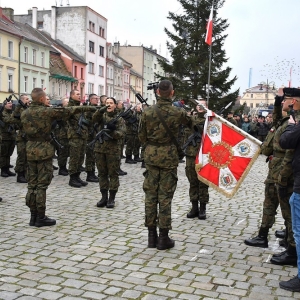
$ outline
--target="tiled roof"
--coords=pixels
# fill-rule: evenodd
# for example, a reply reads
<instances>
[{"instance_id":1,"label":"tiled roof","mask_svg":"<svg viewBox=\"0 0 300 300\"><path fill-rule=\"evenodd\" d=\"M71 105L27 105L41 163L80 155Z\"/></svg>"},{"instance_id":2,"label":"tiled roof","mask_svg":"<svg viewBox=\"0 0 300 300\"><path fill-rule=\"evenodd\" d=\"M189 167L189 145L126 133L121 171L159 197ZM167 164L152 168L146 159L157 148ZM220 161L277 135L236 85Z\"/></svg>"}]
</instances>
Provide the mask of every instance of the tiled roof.
<instances>
[{"instance_id":1,"label":"tiled roof","mask_svg":"<svg viewBox=\"0 0 300 300\"><path fill-rule=\"evenodd\" d=\"M73 78L71 73L68 71L66 66L60 55L56 52L57 53L50 52L50 77L52 77L55 75L59 75L66 76L72 78Z\"/></svg>"}]
</instances>

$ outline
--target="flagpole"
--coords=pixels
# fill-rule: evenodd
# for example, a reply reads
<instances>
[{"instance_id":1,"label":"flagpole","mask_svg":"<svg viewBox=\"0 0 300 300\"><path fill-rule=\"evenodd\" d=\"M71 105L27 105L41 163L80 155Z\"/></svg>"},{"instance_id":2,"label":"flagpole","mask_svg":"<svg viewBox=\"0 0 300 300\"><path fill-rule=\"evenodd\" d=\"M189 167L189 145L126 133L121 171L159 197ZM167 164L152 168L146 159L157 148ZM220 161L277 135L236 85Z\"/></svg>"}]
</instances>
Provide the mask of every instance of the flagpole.
<instances>
[{"instance_id":1,"label":"flagpole","mask_svg":"<svg viewBox=\"0 0 300 300\"><path fill-rule=\"evenodd\" d=\"M207 95L207 106L209 109L209 105L210 89L210 85L211 69L212 52L212 42L210 43L209 56L209 67L208 78ZM211 11L212 15L211 17L213 21L213 12L214 0L212 2L212 9Z\"/></svg>"}]
</instances>

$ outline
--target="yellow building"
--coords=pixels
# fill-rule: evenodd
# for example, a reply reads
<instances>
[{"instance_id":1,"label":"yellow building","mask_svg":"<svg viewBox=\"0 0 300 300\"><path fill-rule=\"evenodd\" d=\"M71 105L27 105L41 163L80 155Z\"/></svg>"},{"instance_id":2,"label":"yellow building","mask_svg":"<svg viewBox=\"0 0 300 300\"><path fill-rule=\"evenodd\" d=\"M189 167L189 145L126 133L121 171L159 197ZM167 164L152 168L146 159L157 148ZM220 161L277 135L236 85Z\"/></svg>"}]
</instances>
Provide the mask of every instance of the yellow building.
<instances>
[{"instance_id":1,"label":"yellow building","mask_svg":"<svg viewBox=\"0 0 300 300\"><path fill-rule=\"evenodd\" d=\"M17 95L19 92L18 88L19 76L19 48L20 38L16 35L14 35L5 31L0 28L0 100L1 104L13 91Z\"/></svg>"}]
</instances>

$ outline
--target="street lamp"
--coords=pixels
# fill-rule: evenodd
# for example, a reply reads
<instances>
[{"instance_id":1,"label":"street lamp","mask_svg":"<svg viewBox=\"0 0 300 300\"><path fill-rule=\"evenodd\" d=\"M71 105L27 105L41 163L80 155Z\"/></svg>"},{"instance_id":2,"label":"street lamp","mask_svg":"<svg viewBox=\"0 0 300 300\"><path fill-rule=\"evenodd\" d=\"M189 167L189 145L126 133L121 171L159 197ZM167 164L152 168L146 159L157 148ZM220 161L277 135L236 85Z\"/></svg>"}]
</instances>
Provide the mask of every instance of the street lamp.
<instances>
[{"instance_id":1,"label":"street lamp","mask_svg":"<svg viewBox=\"0 0 300 300\"><path fill-rule=\"evenodd\" d=\"M259 90L262 91L264 87L265 89L266 87L266 92L267 98L266 96L267 100L266 98L267 102L267 106L269 103L269 98L268 100L269 91L271 90L275 91L276 90L275 83L274 81L269 82L267 78L267 82L262 82L258 84L260 86Z\"/></svg>"}]
</instances>

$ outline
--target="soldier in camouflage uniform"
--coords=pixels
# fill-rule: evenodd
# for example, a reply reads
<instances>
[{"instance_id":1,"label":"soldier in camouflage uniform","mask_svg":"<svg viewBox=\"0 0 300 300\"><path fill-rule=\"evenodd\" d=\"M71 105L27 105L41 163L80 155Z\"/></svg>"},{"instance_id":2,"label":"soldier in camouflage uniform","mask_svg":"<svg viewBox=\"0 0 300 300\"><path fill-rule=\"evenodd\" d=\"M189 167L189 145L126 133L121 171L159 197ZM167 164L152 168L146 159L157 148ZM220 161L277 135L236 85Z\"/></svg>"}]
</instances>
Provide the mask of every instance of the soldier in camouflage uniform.
<instances>
[{"instance_id":1,"label":"soldier in camouflage uniform","mask_svg":"<svg viewBox=\"0 0 300 300\"><path fill-rule=\"evenodd\" d=\"M70 176L69 185L78 188L88 185L88 182L84 181L80 178L80 170L82 165L84 161L85 152L87 143L88 135L88 121L87 121L84 113L82 112L73 115L68 120L68 135L70 151L69 166L69 172ZM72 90L70 93L70 97L68 107L80 106L80 92L77 90Z\"/></svg>"},{"instance_id":2,"label":"soldier in camouflage uniform","mask_svg":"<svg viewBox=\"0 0 300 300\"><path fill-rule=\"evenodd\" d=\"M87 174L86 181L91 182L98 182L99 180L97 176L95 174L95 159L94 152L90 147L86 146L85 171L86 169ZM94 125L98 125L92 122L92 120L93 112L90 112L86 113L86 119L87 119L89 123L88 128L88 136L87 143L89 143L95 138L96 132ZM90 106L97 106L98 104L98 98L96 94L91 94L89 95L89 99L88 101Z\"/></svg>"},{"instance_id":3,"label":"soldier in camouflage uniform","mask_svg":"<svg viewBox=\"0 0 300 300\"><path fill-rule=\"evenodd\" d=\"M189 193L190 201L192 204L192 208L188 214L187 213L187 218L193 218L197 217L202 220L206 219L206 205L209 201L208 186L204 183L199 180L195 168L195 159L199 151L201 143L201 139L199 136L195 138L195 129L202 136L205 119L204 115L206 111L202 109L200 105L196 106L197 114L192 116L193 124L193 131L186 127L186 143L189 143L183 146L187 147L185 148L186 159L186 165L185 172L188 179L190 185L189 189ZM206 107L206 101L200 101L202 106ZM200 211L199 207L198 202L200 203Z\"/></svg>"},{"instance_id":4,"label":"soldier in camouflage uniform","mask_svg":"<svg viewBox=\"0 0 300 300\"><path fill-rule=\"evenodd\" d=\"M277 213L277 209L279 205L279 201L276 186L276 180L274 180L272 172L272 164L271 164L273 156L273 145L275 133L277 129L281 123L281 114L277 112L282 109L281 104L283 98L280 96L276 96L274 106L276 107L274 111L273 118L273 125L268 134L264 142L261 146L261 153L267 156L268 168L268 174L266 179L264 183L265 185L265 195L263 205L263 211L261 224L258 235L253 238L247 239L244 241L246 245L255 247L268 248L268 236L269 230L275 222L275 217ZM282 114L286 114L286 112L282 112Z\"/></svg>"},{"instance_id":5,"label":"soldier in camouflage uniform","mask_svg":"<svg viewBox=\"0 0 300 300\"><path fill-rule=\"evenodd\" d=\"M31 94L32 102L28 109L24 110L21 115L21 120L24 132L25 132L27 137L26 150L28 166L27 174L28 186L28 190L25 198L26 200L26 205L30 208L31 216L29 225L38 227L47 226L51 226L56 224L56 220L48 218L45 214L46 210L46 191L51 182L53 173L52 160L55 149L51 141L51 137L50 135L52 122L56 119L67 118L74 114L83 111L87 111L91 109L90 107L51 108L46 106L46 95L42 88L34 88Z\"/></svg>"},{"instance_id":6,"label":"soldier in camouflage uniform","mask_svg":"<svg viewBox=\"0 0 300 300\"><path fill-rule=\"evenodd\" d=\"M118 119L116 123L112 121L117 117L116 104L116 100L110 96L106 100L106 106L96 111L92 118L93 122L99 124L99 129L101 130L106 129L109 136L103 136L103 143L96 142L94 150L99 177L99 185L102 196L101 200L97 203L97 207L101 207L114 208L115 204L115 199L119 186L119 177L117 171L119 170L120 162L120 144L119 140L124 136L123 119Z\"/></svg>"},{"instance_id":7,"label":"soldier in camouflage uniform","mask_svg":"<svg viewBox=\"0 0 300 300\"><path fill-rule=\"evenodd\" d=\"M139 130L139 137L142 144L146 145L144 157L146 168L144 175L143 189L145 193L145 226L148 227L148 247L162 250L174 247L175 241L169 238L168 233L171 228L171 205L173 196L176 189L178 177L177 176L177 169L179 161L179 153L169 134L166 130L157 114L156 108L160 111L163 118L174 137L177 137L180 124L192 126L192 120L183 109L180 110L172 105L172 99L174 92L172 83L167 80L163 80L159 83L157 92L158 96L157 105L149 107L142 115ZM159 225L159 237L157 237L156 225Z\"/></svg>"},{"instance_id":8,"label":"soldier in camouflage uniform","mask_svg":"<svg viewBox=\"0 0 300 300\"><path fill-rule=\"evenodd\" d=\"M57 120L57 125L55 129L54 128L54 133L58 141L63 147L64 148L58 148L57 155L57 160L59 169L58 174L58 175L67 176L69 175L68 170L66 166L69 155L69 147L68 132L68 128L67 121L62 119L58 119L60 120ZM62 107L67 107L68 105L69 99L65 97L62 101Z\"/></svg>"},{"instance_id":9,"label":"soldier in camouflage uniform","mask_svg":"<svg viewBox=\"0 0 300 300\"><path fill-rule=\"evenodd\" d=\"M227 117L227 119L226 120L233 124L233 125L238 126L237 122L236 121L233 117L233 112L231 111L229 111Z\"/></svg>"},{"instance_id":10,"label":"soldier in camouflage uniform","mask_svg":"<svg viewBox=\"0 0 300 300\"><path fill-rule=\"evenodd\" d=\"M1 156L1 151L2 137L1 129L2 125L4 125L2 118L2 112L0 109L0 158ZM0 196L0 201L1 203L2 199Z\"/></svg>"},{"instance_id":11,"label":"soldier in camouflage uniform","mask_svg":"<svg viewBox=\"0 0 300 300\"><path fill-rule=\"evenodd\" d=\"M136 109L132 111L132 113L131 117L126 120L126 152L125 150L126 158L125 163L131 164L135 164L142 161L139 157L139 149L140 143L137 135L138 133L139 117L140 117L136 110ZM133 156L134 159L132 159L132 154Z\"/></svg>"},{"instance_id":12,"label":"soldier in camouflage uniform","mask_svg":"<svg viewBox=\"0 0 300 300\"><path fill-rule=\"evenodd\" d=\"M15 119L12 114L12 102L10 101L6 101L2 104L4 105L4 109L2 113L2 120L4 123L4 127L1 127L2 136L1 151L0 162L1 172L1 176L4 177L14 176L17 175L9 170L10 166L10 158L13 153L15 146L16 136L15 123Z\"/></svg>"},{"instance_id":13,"label":"soldier in camouflage uniform","mask_svg":"<svg viewBox=\"0 0 300 300\"><path fill-rule=\"evenodd\" d=\"M20 98L21 103L18 104L15 108L13 115L15 119L17 127L18 127L18 133L16 138L17 154L17 158L16 163L15 170L18 175L17 176L17 182L22 183L27 183L27 181L25 177L25 173L27 168L26 147L26 141L27 143L26 135L23 130L20 118L21 114L24 110L28 108L29 102L30 101L28 96L26 95L21 95Z\"/></svg>"}]
</instances>

